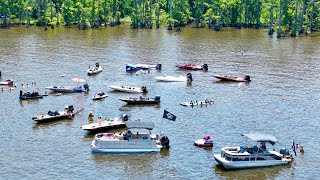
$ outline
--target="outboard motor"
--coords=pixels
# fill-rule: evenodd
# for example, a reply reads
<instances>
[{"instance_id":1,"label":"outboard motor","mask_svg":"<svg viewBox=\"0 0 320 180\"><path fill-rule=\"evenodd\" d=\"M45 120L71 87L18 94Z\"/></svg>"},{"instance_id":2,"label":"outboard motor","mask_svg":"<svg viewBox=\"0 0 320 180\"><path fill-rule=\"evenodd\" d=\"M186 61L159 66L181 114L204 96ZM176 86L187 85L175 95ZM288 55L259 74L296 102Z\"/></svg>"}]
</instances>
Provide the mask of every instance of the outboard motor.
<instances>
[{"instance_id":1,"label":"outboard motor","mask_svg":"<svg viewBox=\"0 0 320 180\"><path fill-rule=\"evenodd\" d=\"M193 74L189 73L187 75L187 81L190 82L193 80L192 75Z\"/></svg>"},{"instance_id":2,"label":"outboard motor","mask_svg":"<svg viewBox=\"0 0 320 180\"><path fill-rule=\"evenodd\" d=\"M72 113L73 113L74 109L73 105L69 105L71 106L68 106L68 111Z\"/></svg>"},{"instance_id":3,"label":"outboard motor","mask_svg":"<svg viewBox=\"0 0 320 180\"><path fill-rule=\"evenodd\" d=\"M143 93L147 93L148 92L146 86L143 86L141 89Z\"/></svg>"},{"instance_id":4,"label":"outboard motor","mask_svg":"<svg viewBox=\"0 0 320 180\"><path fill-rule=\"evenodd\" d=\"M160 102L160 96L155 96L155 101Z\"/></svg>"},{"instance_id":5,"label":"outboard motor","mask_svg":"<svg viewBox=\"0 0 320 180\"><path fill-rule=\"evenodd\" d=\"M2 75L0 70L0 72L0 78Z\"/></svg>"},{"instance_id":6,"label":"outboard motor","mask_svg":"<svg viewBox=\"0 0 320 180\"><path fill-rule=\"evenodd\" d=\"M169 145L170 141L169 138L166 136L162 136L160 140L161 144L161 145L164 146L162 147L167 149L171 147Z\"/></svg>"},{"instance_id":7,"label":"outboard motor","mask_svg":"<svg viewBox=\"0 0 320 180\"><path fill-rule=\"evenodd\" d=\"M280 149L280 154L284 155L282 156L290 155L289 150L284 148Z\"/></svg>"},{"instance_id":8,"label":"outboard motor","mask_svg":"<svg viewBox=\"0 0 320 180\"><path fill-rule=\"evenodd\" d=\"M208 68L208 66L209 65L205 64L202 66L204 71L205 69L207 72Z\"/></svg>"},{"instance_id":9,"label":"outboard motor","mask_svg":"<svg viewBox=\"0 0 320 180\"><path fill-rule=\"evenodd\" d=\"M245 80L250 81L251 81L250 76L246 75L248 76L245 76Z\"/></svg>"},{"instance_id":10,"label":"outboard motor","mask_svg":"<svg viewBox=\"0 0 320 180\"><path fill-rule=\"evenodd\" d=\"M99 67L99 63L97 63L95 64L98 69Z\"/></svg>"},{"instance_id":11,"label":"outboard motor","mask_svg":"<svg viewBox=\"0 0 320 180\"><path fill-rule=\"evenodd\" d=\"M89 85L88 84L84 84L83 86L86 91L89 91Z\"/></svg>"},{"instance_id":12,"label":"outboard motor","mask_svg":"<svg viewBox=\"0 0 320 180\"><path fill-rule=\"evenodd\" d=\"M157 64L156 67L157 70L161 70L162 66L161 64Z\"/></svg>"},{"instance_id":13,"label":"outboard motor","mask_svg":"<svg viewBox=\"0 0 320 180\"><path fill-rule=\"evenodd\" d=\"M22 97L23 93L22 89L21 91L20 89L20 96L18 97Z\"/></svg>"},{"instance_id":14,"label":"outboard motor","mask_svg":"<svg viewBox=\"0 0 320 180\"><path fill-rule=\"evenodd\" d=\"M129 118L127 114L123 114L122 117L123 121L128 121Z\"/></svg>"}]
</instances>

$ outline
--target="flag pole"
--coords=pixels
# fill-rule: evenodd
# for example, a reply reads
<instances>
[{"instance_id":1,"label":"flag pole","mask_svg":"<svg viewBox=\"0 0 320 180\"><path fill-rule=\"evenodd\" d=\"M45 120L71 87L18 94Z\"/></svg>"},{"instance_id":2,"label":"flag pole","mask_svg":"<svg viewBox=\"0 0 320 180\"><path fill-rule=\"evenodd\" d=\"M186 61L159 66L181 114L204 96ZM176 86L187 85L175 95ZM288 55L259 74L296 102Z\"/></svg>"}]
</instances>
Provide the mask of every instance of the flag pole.
<instances>
[{"instance_id":1,"label":"flag pole","mask_svg":"<svg viewBox=\"0 0 320 180\"><path fill-rule=\"evenodd\" d=\"M160 135L162 132L162 126L163 120L164 118L162 116L161 126L160 131Z\"/></svg>"}]
</instances>

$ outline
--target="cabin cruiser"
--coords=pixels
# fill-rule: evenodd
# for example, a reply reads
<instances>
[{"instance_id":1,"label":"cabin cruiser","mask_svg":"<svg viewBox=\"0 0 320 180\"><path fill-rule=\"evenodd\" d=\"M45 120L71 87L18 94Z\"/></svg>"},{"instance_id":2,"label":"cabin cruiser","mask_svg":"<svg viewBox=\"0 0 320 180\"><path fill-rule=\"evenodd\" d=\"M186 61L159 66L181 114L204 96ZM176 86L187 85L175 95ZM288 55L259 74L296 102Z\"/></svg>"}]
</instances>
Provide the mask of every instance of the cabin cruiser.
<instances>
[{"instance_id":1,"label":"cabin cruiser","mask_svg":"<svg viewBox=\"0 0 320 180\"><path fill-rule=\"evenodd\" d=\"M85 125L81 126L81 129L85 130L89 133L97 133L101 132L105 130L109 130L119 128L126 127L126 126L125 122L128 121L129 117L127 114L123 114L122 117L117 117L113 119L108 119L102 120L101 117L99 117L97 122L96 123L92 123Z\"/></svg>"},{"instance_id":2,"label":"cabin cruiser","mask_svg":"<svg viewBox=\"0 0 320 180\"><path fill-rule=\"evenodd\" d=\"M235 147L225 147L221 148L221 154L214 154L215 160L226 169L230 170L235 169L241 169L263 167L281 165L289 164L293 159L292 155L290 155L289 150L285 149L281 149L279 153L273 149L274 150L267 150L266 143L273 145L277 142L277 138L271 135L256 133L252 133L248 134L241 134L242 136L251 140L257 143L260 143L260 147L256 146L250 147L245 147L241 146Z\"/></svg>"},{"instance_id":3,"label":"cabin cruiser","mask_svg":"<svg viewBox=\"0 0 320 180\"><path fill-rule=\"evenodd\" d=\"M107 95L103 92L98 92L100 93L96 93L92 98L94 100L98 100L103 99L109 96Z\"/></svg>"},{"instance_id":4,"label":"cabin cruiser","mask_svg":"<svg viewBox=\"0 0 320 180\"><path fill-rule=\"evenodd\" d=\"M160 96L156 96L153 98L146 98L141 96L138 98L119 98L119 100L126 102L126 103L131 105L140 104L159 104L160 102Z\"/></svg>"},{"instance_id":5,"label":"cabin cruiser","mask_svg":"<svg viewBox=\"0 0 320 180\"><path fill-rule=\"evenodd\" d=\"M2 81L1 80L0 85L13 85L13 80L11 79L7 79L9 80Z\"/></svg>"},{"instance_id":6,"label":"cabin cruiser","mask_svg":"<svg viewBox=\"0 0 320 180\"><path fill-rule=\"evenodd\" d=\"M137 87L127 86L117 86L113 85L111 86L107 86L110 88L116 91L131 93L146 93L148 92L146 87L144 86L140 87L142 88Z\"/></svg>"},{"instance_id":7,"label":"cabin cruiser","mask_svg":"<svg viewBox=\"0 0 320 180\"><path fill-rule=\"evenodd\" d=\"M192 79L192 75L193 74L189 73L188 72L187 77L181 76L183 75L179 76L160 76L156 77L156 81L161 82L186 82L186 81L190 82L194 79Z\"/></svg>"},{"instance_id":8,"label":"cabin cruiser","mask_svg":"<svg viewBox=\"0 0 320 180\"><path fill-rule=\"evenodd\" d=\"M96 63L95 66L91 67L90 65L89 68L87 71L88 75L98 74L99 73L103 71L103 68L100 67L99 63Z\"/></svg>"},{"instance_id":9,"label":"cabin cruiser","mask_svg":"<svg viewBox=\"0 0 320 180\"><path fill-rule=\"evenodd\" d=\"M242 82L249 82L251 81L250 76L246 75L248 76L242 77L238 76L222 75L213 75L213 77L214 77L221 80L222 81L227 81Z\"/></svg>"},{"instance_id":10,"label":"cabin cruiser","mask_svg":"<svg viewBox=\"0 0 320 180\"><path fill-rule=\"evenodd\" d=\"M183 69L194 70L208 70L208 66L207 64L201 65L203 66L192 64L178 64L175 66Z\"/></svg>"},{"instance_id":11,"label":"cabin cruiser","mask_svg":"<svg viewBox=\"0 0 320 180\"><path fill-rule=\"evenodd\" d=\"M31 93L32 92L25 92L24 94L22 90L20 90L20 94L19 98L20 100L35 99L39 99L44 97L45 96L38 93L40 92L36 91L35 91Z\"/></svg>"},{"instance_id":12,"label":"cabin cruiser","mask_svg":"<svg viewBox=\"0 0 320 180\"><path fill-rule=\"evenodd\" d=\"M89 86L88 84L84 84L82 88L82 86L55 86L45 87L45 89L48 89L54 92L59 92L59 93L63 92L70 93L85 92L89 91Z\"/></svg>"},{"instance_id":13,"label":"cabin cruiser","mask_svg":"<svg viewBox=\"0 0 320 180\"><path fill-rule=\"evenodd\" d=\"M92 152L95 153L141 153L156 152L160 152L161 148L169 148L169 140L167 136L161 136L158 134L151 133L151 131L154 127L154 124L151 122L131 121L126 123L128 130L124 132L114 133L102 133L96 134L92 143Z\"/></svg>"},{"instance_id":14,"label":"cabin cruiser","mask_svg":"<svg viewBox=\"0 0 320 180\"><path fill-rule=\"evenodd\" d=\"M33 117L31 118L38 123L47 122L56 120L69 118L69 119L73 118L74 115L73 110L74 112L74 108L71 104L70 106L66 106L64 110L62 111L48 111L48 113L40 114L37 115Z\"/></svg>"}]
</instances>

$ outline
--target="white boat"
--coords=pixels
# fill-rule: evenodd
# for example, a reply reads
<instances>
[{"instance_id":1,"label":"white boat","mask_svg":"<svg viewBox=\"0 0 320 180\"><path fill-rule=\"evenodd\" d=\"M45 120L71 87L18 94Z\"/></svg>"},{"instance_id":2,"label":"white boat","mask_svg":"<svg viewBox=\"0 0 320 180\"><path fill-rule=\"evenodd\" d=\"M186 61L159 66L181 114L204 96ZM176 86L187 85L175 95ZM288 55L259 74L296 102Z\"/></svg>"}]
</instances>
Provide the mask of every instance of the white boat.
<instances>
[{"instance_id":1,"label":"white boat","mask_svg":"<svg viewBox=\"0 0 320 180\"><path fill-rule=\"evenodd\" d=\"M13 85L13 80L11 79L7 79L9 80L2 81L1 80L0 85Z\"/></svg>"},{"instance_id":2,"label":"white boat","mask_svg":"<svg viewBox=\"0 0 320 180\"><path fill-rule=\"evenodd\" d=\"M84 84L82 88L82 86L52 86L46 87L44 88L50 90L54 92L59 92L59 93L63 92L70 93L81 92L85 92L89 91L89 86L88 84Z\"/></svg>"},{"instance_id":3,"label":"white boat","mask_svg":"<svg viewBox=\"0 0 320 180\"><path fill-rule=\"evenodd\" d=\"M147 88L144 86L140 88L139 87L125 86L118 86L110 85L112 86L107 86L110 88L116 91L131 93L145 93L147 92Z\"/></svg>"},{"instance_id":4,"label":"white boat","mask_svg":"<svg viewBox=\"0 0 320 180\"><path fill-rule=\"evenodd\" d=\"M270 143L273 146L277 141L276 137L269 135L257 133L252 133L248 134L241 134L242 136L247 138L255 142L260 143L260 147L256 146L250 147L245 147L241 146L235 147L225 147L221 148L221 154L214 154L215 160L226 169L230 170L235 169L239 169L254 168L272 166L289 164L293 159L292 155L290 155L289 150L285 149L281 149L279 153L273 149L274 150L267 150L266 143Z\"/></svg>"},{"instance_id":5,"label":"white boat","mask_svg":"<svg viewBox=\"0 0 320 180\"><path fill-rule=\"evenodd\" d=\"M160 64L155 65L145 64L135 64L135 66L139 69L146 69L144 70L151 69L156 69L160 70L162 65Z\"/></svg>"},{"instance_id":6,"label":"white boat","mask_svg":"<svg viewBox=\"0 0 320 180\"><path fill-rule=\"evenodd\" d=\"M154 124L151 122L132 121L126 123L128 130L124 132L118 133L102 133L96 134L94 139L92 142L92 152L95 153L141 153L156 152L160 152L161 148L169 148L169 140L167 136L161 136L158 134L154 134L150 132L154 128Z\"/></svg>"},{"instance_id":7,"label":"white boat","mask_svg":"<svg viewBox=\"0 0 320 180\"><path fill-rule=\"evenodd\" d=\"M92 98L94 100L100 100L105 98L109 96L107 95L103 92L98 92L100 93L96 93Z\"/></svg>"},{"instance_id":8,"label":"white boat","mask_svg":"<svg viewBox=\"0 0 320 180\"><path fill-rule=\"evenodd\" d=\"M74 116L73 109L74 111L74 107L72 105L70 106L66 106L64 110L65 111L48 111L48 113L38 114L31 118L38 123L45 122L53 121L56 120L69 118L70 119Z\"/></svg>"},{"instance_id":9,"label":"white boat","mask_svg":"<svg viewBox=\"0 0 320 180\"><path fill-rule=\"evenodd\" d=\"M101 132L105 130L109 130L119 128L126 127L126 126L125 122L128 120L128 116L129 115L125 114L120 118L121 117L115 117L117 118L107 120L107 119L104 120L98 119L98 122L94 123L92 123L85 125L81 126L81 129L88 131L88 133L97 133Z\"/></svg>"},{"instance_id":10,"label":"white boat","mask_svg":"<svg viewBox=\"0 0 320 180\"><path fill-rule=\"evenodd\" d=\"M104 68L100 67L99 63L96 63L95 66L91 67L90 65L89 68L87 71L88 75L98 74L99 73L103 71L103 69Z\"/></svg>"},{"instance_id":11,"label":"white boat","mask_svg":"<svg viewBox=\"0 0 320 180\"><path fill-rule=\"evenodd\" d=\"M214 104L214 101L210 101L206 99L207 100L201 101L196 101L198 100L194 101L186 102L181 102L180 105L185 106L196 106L200 105L198 106L205 105L210 105Z\"/></svg>"},{"instance_id":12,"label":"white boat","mask_svg":"<svg viewBox=\"0 0 320 180\"><path fill-rule=\"evenodd\" d=\"M187 77L181 75L179 76L160 76L156 77L156 81L161 82L181 82L192 81L192 75L193 74L189 73L188 72Z\"/></svg>"}]
</instances>

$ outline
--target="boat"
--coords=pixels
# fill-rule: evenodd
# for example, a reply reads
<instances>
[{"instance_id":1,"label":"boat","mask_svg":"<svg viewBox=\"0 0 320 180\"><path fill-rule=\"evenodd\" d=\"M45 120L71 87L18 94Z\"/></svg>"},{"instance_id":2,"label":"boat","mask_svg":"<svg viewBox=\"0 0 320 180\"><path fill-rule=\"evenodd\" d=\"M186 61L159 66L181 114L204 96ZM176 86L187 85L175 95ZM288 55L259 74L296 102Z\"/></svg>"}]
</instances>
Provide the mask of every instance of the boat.
<instances>
[{"instance_id":1,"label":"boat","mask_svg":"<svg viewBox=\"0 0 320 180\"><path fill-rule=\"evenodd\" d=\"M248 76L242 77L238 76L222 75L213 75L213 77L214 77L221 80L222 81L227 81L242 82L249 82L251 81L250 76L246 75Z\"/></svg>"},{"instance_id":2,"label":"boat","mask_svg":"<svg viewBox=\"0 0 320 180\"><path fill-rule=\"evenodd\" d=\"M96 63L95 66L91 67L93 66L89 66L89 69L87 71L88 75L92 75L97 74L103 71L103 69L104 68L100 67L99 63Z\"/></svg>"},{"instance_id":3,"label":"boat","mask_svg":"<svg viewBox=\"0 0 320 180\"><path fill-rule=\"evenodd\" d=\"M38 123L47 122L62 119L67 119L65 118L72 119L74 115L73 111L74 109L74 108L71 104L70 106L66 106L64 110L62 111L48 111L48 113L38 114L31 118Z\"/></svg>"},{"instance_id":4,"label":"boat","mask_svg":"<svg viewBox=\"0 0 320 180\"><path fill-rule=\"evenodd\" d=\"M127 64L126 67L126 71L129 72L136 72L140 70L149 70L154 69L161 70L162 65L160 64L155 65L145 64Z\"/></svg>"},{"instance_id":5,"label":"boat","mask_svg":"<svg viewBox=\"0 0 320 180\"><path fill-rule=\"evenodd\" d=\"M30 92L25 92L24 94L22 90L20 90L20 94L19 99L21 100L36 99L40 99L44 97L44 95L39 94L39 92L37 91L33 91L32 93Z\"/></svg>"},{"instance_id":6,"label":"boat","mask_svg":"<svg viewBox=\"0 0 320 180\"><path fill-rule=\"evenodd\" d=\"M192 75L193 74L189 73L188 72L187 77L180 75L182 76L160 76L156 77L156 81L161 82L184 82L188 81L188 82L192 81Z\"/></svg>"},{"instance_id":7,"label":"boat","mask_svg":"<svg viewBox=\"0 0 320 180\"><path fill-rule=\"evenodd\" d=\"M146 98L141 96L138 98L119 98L119 100L126 102L126 103L131 105L144 104L159 104L160 102L160 96L156 96L153 98Z\"/></svg>"},{"instance_id":8,"label":"boat","mask_svg":"<svg viewBox=\"0 0 320 180\"><path fill-rule=\"evenodd\" d=\"M72 93L85 92L89 91L89 86L88 84L84 84L82 88L82 86L52 86L46 87L44 88L50 90L54 92L59 92L59 93L63 92L68 93Z\"/></svg>"},{"instance_id":9,"label":"boat","mask_svg":"<svg viewBox=\"0 0 320 180\"><path fill-rule=\"evenodd\" d=\"M107 95L103 92L98 92L100 93L96 93L92 98L94 100L100 100L105 98L109 96Z\"/></svg>"},{"instance_id":10,"label":"boat","mask_svg":"<svg viewBox=\"0 0 320 180\"><path fill-rule=\"evenodd\" d=\"M117 117L113 119L109 119L102 120L101 117L97 120L99 121L95 123L91 123L86 125L81 126L81 129L85 130L89 133L99 133L106 130L110 130L113 129L126 127L126 126L125 122L128 121L128 115L126 114L122 114L124 115L120 118L121 117Z\"/></svg>"},{"instance_id":11,"label":"boat","mask_svg":"<svg viewBox=\"0 0 320 180\"><path fill-rule=\"evenodd\" d=\"M209 105L214 104L214 101L210 101L206 99L207 100L201 101L196 101L198 100L194 101L186 102L181 102L180 105L185 106L196 106L201 105L199 106L204 105Z\"/></svg>"},{"instance_id":12,"label":"boat","mask_svg":"<svg viewBox=\"0 0 320 180\"><path fill-rule=\"evenodd\" d=\"M194 143L195 146L204 147L213 147L213 143L212 136L208 135L209 136L205 136L201 139L196 140Z\"/></svg>"},{"instance_id":13,"label":"boat","mask_svg":"<svg viewBox=\"0 0 320 180\"><path fill-rule=\"evenodd\" d=\"M208 66L207 64L201 65L203 66L192 64L178 64L175 66L183 69L194 70L208 70Z\"/></svg>"},{"instance_id":14,"label":"boat","mask_svg":"<svg viewBox=\"0 0 320 180\"><path fill-rule=\"evenodd\" d=\"M0 85L13 85L13 80L11 79L7 79L9 80L2 81L1 80Z\"/></svg>"},{"instance_id":15,"label":"boat","mask_svg":"<svg viewBox=\"0 0 320 180\"><path fill-rule=\"evenodd\" d=\"M214 154L215 160L227 170L241 169L264 167L282 165L286 165L293 161L293 157L290 154L288 149L281 149L280 152L274 150L267 150L266 143L270 144L273 146L277 141L276 137L271 135L258 133L251 133L247 134L241 134L242 136L251 140L257 143L260 143L260 147L256 146L248 147L241 146L233 147L225 147L221 148L221 154Z\"/></svg>"},{"instance_id":16,"label":"boat","mask_svg":"<svg viewBox=\"0 0 320 180\"><path fill-rule=\"evenodd\" d=\"M93 153L140 153L159 152L163 148L169 148L169 144L170 142L167 136L151 133L151 131L154 127L154 124L152 122L130 121L125 123L128 128L127 131L116 133L102 133L96 134L91 144Z\"/></svg>"},{"instance_id":17,"label":"boat","mask_svg":"<svg viewBox=\"0 0 320 180\"><path fill-rule=\"evenodd\" d=\"M146 93L148 92L146 87L144 86L140 87L142 88L137 87L127 86L120 86L110 85L112 86L107 86L110 88L116 91L131 93Z\"/></svg>"},{"instance_id":18,"label":"boat","mask_svg":"<svg viewBox=\"0 0 320 180\"><path fill-rule=\"evenodd\" d=\"M152 65L148 64L135 64L135 66L139 69L147 70L150 69L150 70L153 69L161 70L162 66L161 64Z\"/></svg>"}]
</instances>

